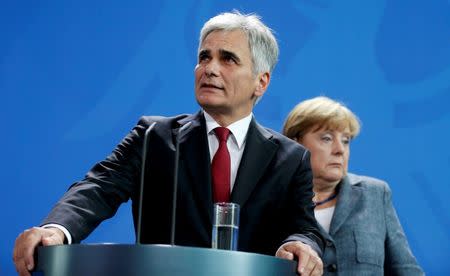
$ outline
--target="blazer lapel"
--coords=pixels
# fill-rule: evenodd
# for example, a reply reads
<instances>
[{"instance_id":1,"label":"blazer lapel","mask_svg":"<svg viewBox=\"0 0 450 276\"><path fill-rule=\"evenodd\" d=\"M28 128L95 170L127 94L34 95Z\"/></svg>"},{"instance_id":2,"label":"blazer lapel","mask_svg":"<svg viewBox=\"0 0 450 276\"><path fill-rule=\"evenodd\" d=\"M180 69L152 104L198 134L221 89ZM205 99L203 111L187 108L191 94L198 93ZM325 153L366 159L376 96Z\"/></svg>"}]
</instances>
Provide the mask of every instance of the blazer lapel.
<instances>
[{"instance_id":1,"label":"blazer lapel","mask_svg":"<svg viewBox=\"0 0 450 276\"><path fill-rule=\"evenodd\" d=\"M212 211L213 207L212 200L211 180L210 169L210 161L207 137L206 134L206 127L202 111L201 111L196 114L182 119L179 122L180 126L192 121L192 125L181 133L179 149L180 149L180 165L182 160L187 170L188 175L193 179L191 184L200 206L200 211L204 210L208 220L212 223ZM178 128L173 131L178 133Z\"/></svg>"},{"instance_id":2,"label":"blazer lapel","mask_svg":"<svg viewBox=\"0 0 450 276\"><path fill-rule=\"evenodd\" d=\"M273 135L269 132L257 124L252 118L247 135L244 152L240 163L235 182L231 196L231 201L237 203L242 207L245 203L269 164L279 146L270 140Z\"/></svg>"},{"instance_id":3,"label":"blazer lapel","mask_svg":"<svg viewBox=\"0 0 450 276\"><path fill-rule=\"evenodd\" d=\"M359 200L361 196L361 191L355 186L353 182L348 175L343 178L342 182L340 183L340 187L339 196L331 223L330 230L330 235L333 236L337 232L349 215L353 209L357 207Z\"/></svg>"}]
</instances>

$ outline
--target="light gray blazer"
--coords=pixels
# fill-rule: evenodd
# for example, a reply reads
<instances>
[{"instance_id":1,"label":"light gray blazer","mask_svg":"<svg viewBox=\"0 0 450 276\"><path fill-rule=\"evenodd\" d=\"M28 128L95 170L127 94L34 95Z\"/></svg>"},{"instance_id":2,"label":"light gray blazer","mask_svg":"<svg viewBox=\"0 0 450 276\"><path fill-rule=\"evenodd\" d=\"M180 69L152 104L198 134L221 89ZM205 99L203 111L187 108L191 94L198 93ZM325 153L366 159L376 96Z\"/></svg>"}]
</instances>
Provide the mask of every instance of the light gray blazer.
<instances>
[{"instance_id":1,"label":"light gray blazer","mask_svg":"<svg viewBox=\"0 0 450 276\"><path fill-rule=\"evenodd\" d=\"M386 182L374 178L349 174L339 183L340 189L335 209L328 234L323 231L327 241L323 256L324 268L324 275L409 275L424 275L411 251L391 200L391 192Z\"/></svg>"}]
</instances>

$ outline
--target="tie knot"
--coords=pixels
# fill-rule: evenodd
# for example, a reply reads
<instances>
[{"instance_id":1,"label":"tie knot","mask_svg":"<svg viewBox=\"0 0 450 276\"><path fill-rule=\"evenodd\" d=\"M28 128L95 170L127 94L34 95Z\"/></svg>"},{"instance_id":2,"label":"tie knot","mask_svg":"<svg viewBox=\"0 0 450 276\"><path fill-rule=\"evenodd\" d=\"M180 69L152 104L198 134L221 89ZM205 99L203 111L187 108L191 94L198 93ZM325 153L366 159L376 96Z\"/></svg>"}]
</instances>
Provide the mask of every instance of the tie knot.
<instances>
[{"instance_id":1,"label":"tie knot","mask_svg":"<svg viewBox=\"0 0 450 276\"><path fill-rule=\"evenodd\" d=\"M217 137L220 142L226 142L230 133L230 130L224 127L218 127L214 129L215 133Z\"/></svg>"}]
</instances>

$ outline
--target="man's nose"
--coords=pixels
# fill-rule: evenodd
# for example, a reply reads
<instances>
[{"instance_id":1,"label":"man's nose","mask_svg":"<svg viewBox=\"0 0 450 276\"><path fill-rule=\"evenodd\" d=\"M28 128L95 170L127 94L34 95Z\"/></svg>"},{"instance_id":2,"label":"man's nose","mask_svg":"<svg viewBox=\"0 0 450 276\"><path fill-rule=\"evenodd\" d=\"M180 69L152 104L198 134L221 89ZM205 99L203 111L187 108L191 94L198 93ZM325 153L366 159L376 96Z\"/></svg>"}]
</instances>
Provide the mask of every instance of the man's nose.
<instances>
[{"instance_id":1,"label":"man's nose","mask_svg":"<svg viewBox=\"0 0 450 276\"><path fill-rule=\"evenodd\" d=\"M218 64L215 60L212 60L206 64L205 67L205 75L208 77L213 77L218 76L219 69L219 65Z\"/></svg>"}]
</instances>

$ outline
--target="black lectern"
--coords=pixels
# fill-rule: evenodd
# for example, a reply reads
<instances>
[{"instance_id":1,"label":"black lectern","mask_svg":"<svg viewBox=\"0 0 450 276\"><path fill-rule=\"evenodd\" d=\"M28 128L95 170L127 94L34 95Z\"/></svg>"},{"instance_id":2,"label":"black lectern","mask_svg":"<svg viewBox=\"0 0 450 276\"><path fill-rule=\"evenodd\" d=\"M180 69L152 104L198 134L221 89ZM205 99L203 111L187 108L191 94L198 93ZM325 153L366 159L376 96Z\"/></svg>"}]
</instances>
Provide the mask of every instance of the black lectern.
<instances>
[{"instance_id":1,"label":"black lectern","mask_svg":"<svg viewBox=\"0 0 450 276\"><path fill-rule=\"evenodd\" d=\"M191 247L160 245L108 244L94 244L84 245L78 244L76 245L68 245L41 247L37 248L37 261L36 270L33 275L55 276L88 275L100 276L105 275L113 276L120 275L169 275L181 275L185 276L194 275L285 275L296 275L296 262L265 255L251 253Z\"/></svg>"}]
</instances>

